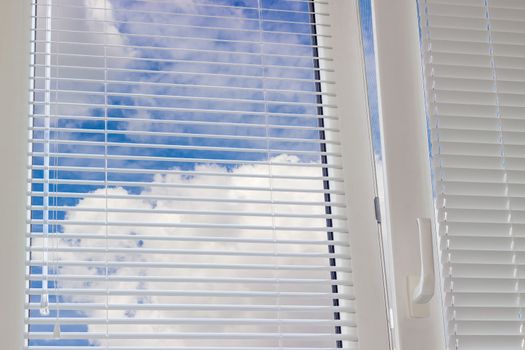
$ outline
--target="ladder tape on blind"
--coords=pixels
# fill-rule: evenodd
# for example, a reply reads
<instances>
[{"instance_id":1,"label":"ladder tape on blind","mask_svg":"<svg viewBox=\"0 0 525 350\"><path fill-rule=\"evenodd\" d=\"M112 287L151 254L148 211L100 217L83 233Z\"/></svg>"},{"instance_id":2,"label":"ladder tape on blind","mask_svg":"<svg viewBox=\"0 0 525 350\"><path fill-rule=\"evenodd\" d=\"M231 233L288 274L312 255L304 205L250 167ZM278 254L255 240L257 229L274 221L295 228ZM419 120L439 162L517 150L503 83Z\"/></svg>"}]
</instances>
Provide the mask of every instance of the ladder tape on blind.
<instances>
[{"instance_id":1,"label":"ladder tape on blind","mask_svg":"<svg viewBox=\"0 0 525 350\"><path fill-rule=\"evenodd\" d=\"M326 2L318 0L249 1L125 0L33 0L30 124L28 228L26 350L68 350L84 348L143 350L208 349L257 350L281 348L291 350L353 348L357 346L354 297L341 160L337 107L334 101L331 38Z\"/></svg>"},{"instance_id":2,"label":"ladder tape on blind","mask_svg":"<svg viewBox=\"0 0 525 350\"><path fill-rule=\"evenodd\" d=\"M466 0L458 2L443 0L418 0L421 30L421 50L423 58L428 118L431 137L435 201L438 223L449 349L516 349L525 347L525 301L522 296L525 286L525 275L523 249L525 214L523 205L525 174L523 141L525 137L523 125L525 70L525 33L523 26L525 15L525 2L509 0Z\"/></svg>"}]
</instances>

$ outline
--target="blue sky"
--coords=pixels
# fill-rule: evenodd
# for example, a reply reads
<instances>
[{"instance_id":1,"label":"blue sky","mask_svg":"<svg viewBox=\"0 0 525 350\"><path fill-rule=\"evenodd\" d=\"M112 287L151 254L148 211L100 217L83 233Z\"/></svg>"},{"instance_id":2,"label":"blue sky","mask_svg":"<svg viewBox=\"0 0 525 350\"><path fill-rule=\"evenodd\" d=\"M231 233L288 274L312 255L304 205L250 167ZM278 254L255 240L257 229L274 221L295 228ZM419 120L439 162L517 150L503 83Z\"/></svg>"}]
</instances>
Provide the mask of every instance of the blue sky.
<instances>
[{"instance_id":1,"label":"blue sky","mask_svg":"<svg viewBox=\"0 0 525 350\"><path fill-rule=\"evenodd\" d=\"M67 208L80 207L94 193L104 188L104 181L145 183L166 180L159 174L179 171L192 179L192 171L214 162L227 171L234 172L244 169L256 169L261 162L272 160L277 174L279 167L302 170L300 166L321 162L318 152L320 145L317 91L315 65L312 48L310 19L307 2L262 0L262 11L257 10L257 0L209 0L195 4L190 1L150 2L135 0L106 0L111 7L111 26L101 27L109 13L98 8L104 1L86 0L94 9L86 11L82 2L57 1L61 6L54 16L78 18L84 21L57 19L53 39L61 43L52 47L52 51L60 54L51 73L61 79L52 79L51 114L60 118L51 118L51 167L49 178L64 180L90 180L92 185L74 183L50 186L50 192L69 192L71 196L51 195L50 205L64 208L48 213L35 208L31 213L33 219L40 220L47 214L52 221L75 217ZM370 9L368 1L362 1L361 13L367 63L374 146L379 151L379 144ZM44 142L33 143L33 191L42 192ZM35 84L35 115L45 115L43 78ZM33 340L30 345L98 345L84 340ZM31 232L70 232L59 224L51 225L33 224ZM33 139L43 139L45 130L44 118L35 118ZM141 184L121 186L128 195L141 195L148 193ZM103 173L105 167L155 170L157 175L147 171ZM62 326L62 332L85 332L88 326ZM79 311L61 310L61 317L85 317ZM52 331L53 324L32 326L32 331ZM42 57L37 60L36 77L42 77L44 73ZM31 200L33 205L43 205L42 195L34 195ZM111 34L95 36L84 31L97 29ZM37 36L37 51L42 52L45 48ZM42 267L31 268L31 274L42 274ZM32 281L31 288L41 288L41 281ZM93 56L81 59L74 55L79 53ZM334 111L328 107L322 110L327 116ZM64 240L63 244L76 245L73 240ZM102 157L106 152L110 156L107 164ZM34 294L30 301L38 302L40 297ZM41 317L35 309L29 317ZM52 280L48 288L55 288ZM53 310L49 318L57 316ZM286 153L289 158L278 158ZM106 78L107 84L99 83Z\"/></svg>"},{"instance_id":2,"label":"blue sky","mask_svg":"<svg viewBox=\"0 0 525 350\"><path fill-rule=\"evenodd\" d=\"M381 149L378 104L376 73L375 58L372 23L371 6L371 0L359 0L360 7L361 23L365 56L365 60L367 77L368 93L369 107L372 131L374 152L377 158L381 159Z\"/></svg>"}]
</instances>

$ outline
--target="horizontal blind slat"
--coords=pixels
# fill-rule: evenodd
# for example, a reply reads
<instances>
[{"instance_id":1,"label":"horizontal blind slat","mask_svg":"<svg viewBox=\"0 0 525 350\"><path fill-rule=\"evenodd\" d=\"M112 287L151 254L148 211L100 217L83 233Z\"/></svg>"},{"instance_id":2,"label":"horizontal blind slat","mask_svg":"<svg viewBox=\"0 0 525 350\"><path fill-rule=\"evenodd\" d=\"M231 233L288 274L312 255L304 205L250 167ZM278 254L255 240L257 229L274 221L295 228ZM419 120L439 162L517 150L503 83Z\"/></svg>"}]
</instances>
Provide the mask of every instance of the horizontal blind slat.
<instances>
[{"instance_id":1,"label":"horizontal blind slat","mask_svg":"<svg viewBox=\"0 0 525 350\"><path fill-rule=\"evenodd\" d=\"M183 163L231 164L238 165L270 165L275 167L282 166L293 168L306 168L315 167L329 169L342 169L341 165L337 164L329 164L310 162L308 163L278 162L242 160L218 159L208 158L190 158L154 156L130 156L114 154L103 155L97 154L71 153L72 154L62 153L51 153L47 154L43 152L30 152L27 156L40 157L48 156L55 159L68 158L86 159L111 160L143 161L160 162Z\"/></svg>"},{"instance_id":2,"label":"horizontal blind slat","mask_svg":"<svg viewBox=\"0 0 525 350\"><path fill-rule=\"evenodd\" d=\"M186 264L182 263L156 262L139 262L99 261L58 261L57 265L69 267L73 266L80 267L131 267L149 268L192 269L211 269L250 270L270 270L272 271L276 269L276 264L220 264L190 263ZM304 264L288 265L278 264L280 270L302 271L331 271L350 272L352 271L349 267L308 265ZM41 260L30 260L25 262L29 266L41 266L46 265L46 262Z\"/></svg>"},{"instance_id":3,"label":"horizontal blind slat","mask_svg":"<svg viewBox=\"0 0 525 350\"><path fill-rule=\"evenodd\" d=\"M349 233L345 228L331 227L328 229L325 227L313 227L291 226L273 226L251 225L228 224L208 223L188 223L166 222L115 221L100 222L88 221L56 220L48 220L33 219L26 222L34 225L46 223L59 225L62 223L67 223L67 225L88 227L91 226L105 226L109 227L116 226L132 226L139 227L141 226L154 228L159 227L169 228L173 227L184 228L212 228L257 230L292 231L315 232L325 232L329 230L334 232Z\"/></svg>"},{"instance_id":4,"label":"horizontal blind slat","mask_svg":"<svg viewBox=\"0 0 525 350\"><path fill-rule=\"evenodd\" d=\"M250 204L257 204L307 206L322 206L326 202L312 201L288 201L282 200L260 199L226 198L204 197L198 196L192 197L188 196L158 195L131 195L108 194L86 193L88 194L69 192L60 192L56 191L51 194L56 198L74 198L78 199L83 198L125 199L148 200L157 200L195 202L235 203ZM45 193L38 191L32 191L27 193L33 197L45 196ZM335 201L330 203L330 206L335 207L344 207L347 205L343 202L337 202Z\"/></svg>"},{"instance_id":5,"label":"horizontal blind slat","mask_svg":"<svg viewBox=\"0 0 525 350\"><path fill-rule=\"evenodd\" d=\"M313 339L326 338L336 340L340 340L357 341L356 336L345 334L319 333L250 333L207 333L203 332L187 333L178 333L168 334L160 332L152 333L119 333L113 332L108 335L104 333L86 333L62 332L61 339L149 339L243 339L286 338ZM30 339L54 339L54 335L52 332L48 333L42 332L31 332L27 338Z\"/></svg>"},{"instance_id":6,"label":"horizontal blind slat","mask_svg":"<svg viewBox=\"0 0 525 350\"><path fill-rule=\"evenodd\" d=\"M341 280L320 279L308 278L264 278L222 277L180 277L158 276L114 276L111 281L120 282L144 282L181 283L209 283L232 284L312 284L325 284L345 286L352 286L351 281ZM105 280L105 276L83 275L70 275L61 274L53 276L53 280L60 281L68 280L71 281L96 281ZM26 280L31 281L41 281L45 278L40 275L26 275Z\"/></svg>"},{"instance_id":7,"label":"horizontal blind slat","mask_svg":"<svg viewBox=\"0 0 525 350\"><path fill-rule=\"evenodd\" d=\"M270 350L274 348L262 347L198 347L194 347L194 349L199 350ZM118 346L114 349L123 350L185 350L188 348L174 347L150 347L122 346ZM44 346L26 346L23 350L54 350L54 347ZM86 348L79 346L61 346L61 350L80 350ZM325 347L321 348L317 347L309 347L308 350L336 350L339 348L329 348ZM304 348L300 348L282 347L283 350L304 350ZM101 347L93 346L92 349L95 350L100 350L105 349L105 347ZM350 345L349 349L358 349Z\"/></svg>"},{"instance_id":8,"label":"horizontal blind slat","mask_svg":"<svg viewBox=\"0 0 525 350\"><path fill-rule=\"evenodd\" d=\"M135 295L158 296L188 296L211 297L259 297L263 298L266 297L273 298L279 296L283 298L326 298L333 299L332 293L298 292L274 292L252 291L248 292L232 291L204 291L188 290L184 291L170 290L127 290L121 289L117 290L109 289L62 289L59 291L49 293L52 295L57 294L62 296L73 295L77 295L86 296L90 295L129 296ZM46 292L41 289L26 290L26 294L31 295L40 295ZM337 297L342 300L349 299L353 299L352 295L338 293Z\"/></svg>"},{"instance_id":9,"label":"horizontal blind slat","mask_svg":"<svg viewBox=\"0 0 525 350\"><path fill-rule=\"evenodd\" d=\"M219 236L215 237L207 236L194 237L190 236L171 236L147 235L118 235L112 234L104 235L85 233L79 233L77 234L62 234L59 238L66 239L79 239L102 240L137 240L164 241L197 242L201 241L210 242L220 242L273 244L277 243L282 244L293 244L322 245L347 246L349 245L348 241L342 240L323 240L291 239L287 240L281 239L254 238L238 237L225 237ZM42 238L43 234L33 233L27 235L28 238Z\"/></svg>"},{"instance_id":10,"label":"horizontal blind slat","mask_svg":"<svg viewBox=\"0 0 525 350\"><path fill-rule=\"evenodd\" d=\"M268 140L269 141L292 142L304 143L323 144L322 140L298 138L273 137L251 136L247 136L245 137L237 135L221 134L211 134L183 133L154 131L130 130L123 131L117 129L113 130L104 130L92 128L55 128L35 127L31 127L27 130L34 131L46 131L60 133L64 134L69 133L89 133L123 135L131 135L144 136L161 137L202 138L227 139L245 140L264 141ZM340 141L325 142L328 144L339 145ZM40 138L35 137L34 142L38 142Z\"/></svg>"},{"instance_id":11,"label":"horizontal blind slat","mask_svg":"<svg viewBox=\"0 0 525 350\"><path fill-rule=\"evenodd\" d=\"M115 117L80 116L56 115L49 115L33 114L30 117L40 122L45 119L54 120L87 121L93 121L98 122L105 121L112 122L143 123L147 125L155 125L159 124L164 125L204 126L225 127L234 127L263 129L276 130L320 131L339 132L338 128L330 128L325 126L321 127L300 125L292 125L270 124L248 123L224 121L188 120L178 119L174 120L158 119L153 119L130 117L129 118ZM319 118L311 118L315 120Z\"/></svg>"},{"instance_id":12,"label":"horizontal blind slat","mask_svg":"<svg viewBox=\"0 0 525 350\"><path fill-rule=\"evenodd\" d=\"M321 325L346 326L355 326L355 323L351 321L318 319L282 319L278 320L272 319L259 319L237 318L203 318L199 319L195 318L182 318L160 319L129 319L124 318L118 319L93 319L84 320L80 318L61 318L61 324L104 324L109 323L110 325L117 324L138 324L142 325L159 324L200 324L204 325L211 324L253 324L257 325L262 324L310 324L312 323ZM30 325L35 324L52 324L55 320L43 319L26 319L26 323Z\"/></svg>"},{"instance_id":13,"label":"horizontal blind slat","mask_svg":"<svg viewBox=\"0 0 525 350\"><path fill-rule=\"evenodd\" d=\"M329 253L304 253L282 252L246 251L211 250L185 249L169 249L147 248L130 248L98 247L87 247L75 248L54 248L53 252L78 253L104 253L113 254L117 253L134 254L154 255L161 254L167 254L175 256L180 255L189 255L193 256L206 255L244 256L257 257L271 257L273 258L286 257L315 258L316 259L320 257L325 258L337 258L343 260L348 258L347 254ZM46 251L46 248L42 247L31 247L26 250L32 252L42 252ZM284 296L287 292L282 292Z\"/></svg>"},{"instance_id":14,"label":"horizontal blind slat","mask_svg":"<svg viewBox=\"0 0 525 350\"><path fill-rule=\"evenodd\" d=\"M317 305L266 305L212 304L132 304L110 304L106 306L105 304L91 303L86 304L78 303L71 304L69 303L61 303L58 305L52 303L49 308L54 309L61 308L65 310L131 310L135 309L140 310L190 310L213 311L272 311L307 312L331 311L340 312L355 313L354 309L349 307ZM30 310L37 310L41 307L39 303L31 303L25 306Z\"/></svg>"},{"instance_id":15,"label":"horizontal blind slat","mask_svg":"<svg viewBox=\"0 0 525 350\"><path fill-rule=\"evenodd\" d=\"M151 209L144 209L126 208L122 209L112 208L105 209L99 208L79 208L68 206L58 207L30 206L30 210L40 211L45 209L57 212L75 212L79 211L88 212L128 213L157 214L170 214L193 215L233 215L241 217L243 216L268 217L275 217L313 219L323 218L325 219L344 220L348 219L344 215L316 214L302 214L271 212L263 212L259 213L255 212L233 211L195 211L173 210Z\"/></svg>"}]
</instances>

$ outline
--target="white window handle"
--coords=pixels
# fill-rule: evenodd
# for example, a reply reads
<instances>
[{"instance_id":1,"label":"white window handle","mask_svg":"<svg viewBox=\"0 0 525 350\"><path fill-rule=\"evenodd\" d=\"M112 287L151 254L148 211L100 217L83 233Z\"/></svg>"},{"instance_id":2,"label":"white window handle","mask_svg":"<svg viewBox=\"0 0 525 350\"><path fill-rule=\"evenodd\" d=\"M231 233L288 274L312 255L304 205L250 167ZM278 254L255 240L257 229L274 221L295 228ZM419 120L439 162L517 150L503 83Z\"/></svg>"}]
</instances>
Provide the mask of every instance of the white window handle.
<instances>
[{"instance_id":1,"label":"white window handle","mask_svg":"<svg viewBox=\"0 0 525 350\"><path fill-rule=\"evenodd\" d=\"M432 228L430 218L417 218L417 222L419 234L420 258L420 276L411 275L408 279L408 291L410 315L415 318L428 317L430 308L428 304L434 295L435 285L434 259L433 254Z\"/></svg>"}]
</instances>

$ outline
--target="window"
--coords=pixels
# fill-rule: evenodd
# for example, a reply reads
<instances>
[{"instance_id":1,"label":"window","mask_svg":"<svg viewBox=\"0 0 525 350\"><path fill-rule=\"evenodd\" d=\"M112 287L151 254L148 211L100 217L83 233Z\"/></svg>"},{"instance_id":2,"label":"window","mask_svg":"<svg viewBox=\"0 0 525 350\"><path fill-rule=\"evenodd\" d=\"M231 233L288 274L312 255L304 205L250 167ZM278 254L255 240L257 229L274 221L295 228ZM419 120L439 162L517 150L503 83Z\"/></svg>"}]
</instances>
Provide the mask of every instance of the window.
<instances>
[{"instance_id":1,"label":"window","mask_svg":"<svg viewBox=\"0 0 525 350\"><path fill-rule=\"evenodd\" d=\"M5 151L0 176L5 186L0 217L4 230L0 259L6 283L0 290L0 338L7 349L41 350L93 348L126 350L225 349L318 349L357 348L364 350L518 349L524 347L521 282L522 103L522 3L512 0L413 0L407 1L297 0L8 0L2 6L0 26L0 104L5 115L0 144ZM413 298L418 273L428 295L422 302ZM417 223L434 219L434 203L438 213L436 227L418 231ZM374 159L380 176L375 179Z\"/></svg>"},{"instance_id":2,"label":"window","mask_svg":"<svg viewBox=\"0 0 525 350\"><path fill-rule=\"evenodd\" d=\"M367 135L354 131L349 141L341 139L345 123L358 130L366 121L366 103L354 118L342 113L335 86L349 86L335 74L332 21L335 6L347 10L349 5L334 5L319 1L301 0L270 1L266 0L226 1L101 0L95 1L39 0L33 4L31 104L30 119L30 187L27 291L27 347L34 350L91 347L114 349L271 348L316 349L355 348L357 343L386 343L385 313L377 235L372 206L371 154L349 155L344 149L357 143L361 150L371 149ZM356 191L367 216L349 221L349 212L358 213L346 198ZM364 180L356 190L346 184L349 172ZM350 56L362 59L357 39ZM354 29L358 28L356 7L350 7ZM359 71L352 77L359 87ZM357 101L365 93L355 89ZM373 285L369 298L363 290ZM357 336L375 332L375 338ZM377 329L365 325L374 322Z\"/></svg>"}]
</instances>

